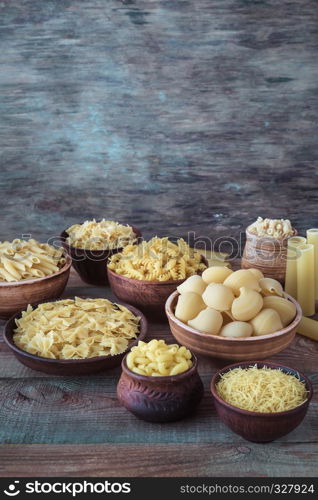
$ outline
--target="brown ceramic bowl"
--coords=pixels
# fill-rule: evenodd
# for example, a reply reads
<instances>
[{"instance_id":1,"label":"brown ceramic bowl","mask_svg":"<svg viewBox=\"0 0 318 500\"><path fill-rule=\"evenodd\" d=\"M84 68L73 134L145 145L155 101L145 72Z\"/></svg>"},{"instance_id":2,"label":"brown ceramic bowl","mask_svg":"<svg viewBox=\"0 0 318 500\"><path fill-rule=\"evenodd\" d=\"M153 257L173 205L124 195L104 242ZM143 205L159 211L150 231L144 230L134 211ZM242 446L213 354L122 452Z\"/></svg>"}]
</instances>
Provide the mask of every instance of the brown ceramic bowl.
<instances>
[{"instance_id":1,"label":"brown ceramic bowl","mask_svg":"<svg viewBox=\"0 0 318 500\"><path fill-rule=\"evenodd\" d=\"M123 358L129 349L145 338L148 326L145 316L137 309L125 303L117 302L126 307L135 315L141 317L140 326L140 332L138 338L132 341L126 351L117 355L111 356L102 356L84 359L79 359L63 360L47 358L31 354L17 347L13 341L13 331L16 325L14 320L22 315L20 312L11 317L6 324L4 330L4 339L7 344L17 359L23 364L32 369L50 374L59 375L84 375L94 373L112 368L120 365Z\"/></svg>"},{"instance_id":2,"label":"brown ceramic bowl","mask_svg":"<svg viewBox=\"0 0 318 500\"><path fill-rule=\"evenodd\" d=\"M117 395L120 402L124 406L137 417L143 420L162 423L180 420L193 412L203 397L203 385L197 370L197 358L193 355L193 366L183 373L173 376L152 377L140 375L135 373L128 368L126 362L126 356L122 361L122 373L117 388Z\"/></svg>"},{"instance_id":3,"label":"brown ceramic bowl","mask_svg":"<svg viewBox=\"0 0 318 500\"><path fill-rule=\"evenodd\" d=\"M5 319L10 318L15 312L23 310L27 307L28 304L34 304L41 301L59 298L63 292L67 283L70 273L71 261L70 257L66 255L66 263L59 271L51 275L39 278L8 283L6 282L0 282L0 318Z\"/></svg>"},{"instance_id":4,"label":"brown ceramic bowl","mask_svg":"<svg viewBox=\"0 0 318 500\"><path fill-rule=\"evenodd\" d=\"M166 301L170 294L175 291L178 286L185 281L185 279L164 281L150 281L133 279L118 274L111 269L107 268L109 282L112 290L116 297L141 309L145 314L159 318L165 318L164 311ZM202 255L202 262L208 266L207 260Z\"/></svg>"},{"instance_id":5,"label":"brown ceramic bowl","mask_svg":"<svg viewBox=\"0 0 318 500\"><path fill-rule=\"evenodd\" d=\"M289 238L277 239L269 237L260 237L250 232L247 227L246 232L246 242L241 262L241 267L244 269L254 268L259 270L267 277L275 279L284 284L286 271L287 253L287 246ZM298 235L295 228L293 236Z\"/></svg>"},{"instance_id":6,"label":"brown ceramic bowl","mask_svg":"<svg viewBox=\"0 0 318 500\"><path fill-rule=\"evenodd\" d=\"M283 365L266 362L252 361L254 362L240 363L234 364L226 367L216 373L211 382L211 390L218 415L223 422L233 431L244 438L250 441L263 443L270 442L283 436L289 433L297 427L305 417L313 392L312 384L306 376L296 370ZM308 398L304 403L297 407L287 411L272 413L267 413L255 412L244 410L227 403L217 395L216 387L221 375L232 369L239 367L245 368L256 364L259 369L265 366L274 369L280 369L284 372L299 376L300 380L305 383L308 394Z\"/></svg>"},{"instance_id":7,"label":"brown ceramic bowl","mask_svg":"<svg viewBox=\"0 0 318 500\"><path fill-rule=\"evenodd\" d=\"M107 263L110 257L114 254L120 252L123 248L119 248L111 250L91 250L78 248L70 245L66 242L68 234L65 229L60 236L61 241L64 248L71 257L73 266L84 282L97 286L108 285L107 272ZM141 238L141 233L139 229L133 226L131 226L137 237L137 243Z\"/></svg>"},{"instance_id":8,"label":"brown ceramic bowl","mask_svg":"<svg viewBox=\"0 0 318 500\"><path fill-rule=\"evenodd\" d=\"M278 331L271 334L260 336L255 336L244 338L229 338L213 335L209 335L192 328L175 317L174 313L177 300L179 294L176 290L168 299L166 303L166 313L172 334L180 344L184 345L196 353L211 357L233 360L241 360L264 359L276 354L286 348L293 340L295 336L297 327L302 317L302 312L298 303L290 296L285 293L285 297L295 304L296 308L296 317L288 326Z\"/></svg>"}]
</instances>

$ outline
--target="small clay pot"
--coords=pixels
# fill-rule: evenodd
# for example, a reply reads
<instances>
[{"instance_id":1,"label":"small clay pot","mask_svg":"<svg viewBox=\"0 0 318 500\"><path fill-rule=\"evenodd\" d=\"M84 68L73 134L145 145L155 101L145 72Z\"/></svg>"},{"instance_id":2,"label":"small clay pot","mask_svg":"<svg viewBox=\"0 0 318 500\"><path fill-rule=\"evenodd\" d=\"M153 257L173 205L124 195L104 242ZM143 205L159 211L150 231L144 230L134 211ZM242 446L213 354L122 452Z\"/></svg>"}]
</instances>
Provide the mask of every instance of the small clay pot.
<instances>
[{"instance_id":1,"label":"small clay pot","mask_svg":"<svg viewBox=\"0 0 318 500\"><path fill-rule=\"evenodd\" d=\"M145 376L137 374L128 369L126 362L126 355L122 362L122 373L117 388L117 395L120 402L124 406L137 417L143 420L151 422L169 422L179 420L192 413L196 408L203 396L204 391L202 382L197 370L197 358L192 354L193 366L188 370L178 375L157 377Z\"/></svg>"},{"instance_id":2,"label":"small clay pot","mask_svg":"<svg viewBox=\"0 0 318 500\"><path fill-rule=\"evenodd\" d=\"M253 268L258 269L267 277L275 279L284 284L286 271L287 251L288 238L278 239L267 237L260 237L250 232L247 227L246 232L246 242L241 262L241 268L246 269ZM294 232L293 236L297 236L297 232L294 228Z\"/></svg>"}]
</instances>

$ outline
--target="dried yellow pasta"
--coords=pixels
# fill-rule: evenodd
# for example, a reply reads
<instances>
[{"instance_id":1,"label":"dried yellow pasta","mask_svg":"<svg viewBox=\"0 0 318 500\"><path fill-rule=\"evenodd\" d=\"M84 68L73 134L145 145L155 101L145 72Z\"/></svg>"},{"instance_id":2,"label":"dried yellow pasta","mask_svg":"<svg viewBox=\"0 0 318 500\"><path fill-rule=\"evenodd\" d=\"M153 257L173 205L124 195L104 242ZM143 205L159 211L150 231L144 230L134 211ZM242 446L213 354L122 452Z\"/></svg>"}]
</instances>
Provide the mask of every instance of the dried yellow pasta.
<instances>
[{"instance_id":1,"label":"dried yellow pasta","mask_svg":"<svg viewBox=\"0 0 318 500\"><path fill-rule=\"evenodd\" d=\"M77 297L73 299L68 299L44 303L34 309L29 305L26 311L22 312L22 317L16 320L17 327L13 337L14 343L21 349L32 354L44 357L58 359L79 359L120 354L128 348L129 342L137 337L140 319L124 306L113 303L106 299L83 299Z\"/></svg>"},{"instance_id":2,"label":"dried yellow pasta","mask_svg":"<svg viewBox=\"0 0 318 500\"><path fill-rule=\"evenodd\" d=\"M166 344L164 340L153 339L148 344L142 341L138 341L138 345L133 347L128 355L127 354L126 363L128 368L135 373L146 376L173 376L188 370L192 366L191 353L186 347L175 344Z\"/></svg>"},{"instance_id":3,"label":"dried yellow pasta","mask_svg":"<svg viewBox=\"0 0 318 500\"><path fill-rule=\"evenodd\" d=\"M201 262L202 256L196 251L190 248L184 240L180 239L175 243L171 242L167 237L163 238L154 237L148 242L144 241L138 245L128 245L119 253L114 254L111 258L108 267L118 274L131 278L139 280L156 281L163 281L184 279L206 268L205 264Z\"/></svg>"},{"instance_id":4,"label":"dried yellow pasta","mask_svg":"<svg viewBox=\"0 0 318 500\"><path fill-rule=\"evenodd\" d=\"M69 235L66 241L69 245L79 248L85 249L96 250L113 249L122 248L129 244L136 242L137 237L132 228L128 225L122 225L117 222L103 219L99 222L94 219L91 221L86 221L81 224L74 224L65 231Z\"/></svg>"},{"instance_id":5,"label":"dried yellow pasta","mask_svg":"<svg viewBox=\"0 0 318 500\"><path fill-rule=\"evenodd\" d=\"M11 242L7 241L0 242L0 281L13 282L43 277L51 275L57 272L62 268L66 261L64 256L64 252L62 248L56 248L49 244L39 242L34 239L24 240L16 239Z\"/></svg>"}]
</instances>

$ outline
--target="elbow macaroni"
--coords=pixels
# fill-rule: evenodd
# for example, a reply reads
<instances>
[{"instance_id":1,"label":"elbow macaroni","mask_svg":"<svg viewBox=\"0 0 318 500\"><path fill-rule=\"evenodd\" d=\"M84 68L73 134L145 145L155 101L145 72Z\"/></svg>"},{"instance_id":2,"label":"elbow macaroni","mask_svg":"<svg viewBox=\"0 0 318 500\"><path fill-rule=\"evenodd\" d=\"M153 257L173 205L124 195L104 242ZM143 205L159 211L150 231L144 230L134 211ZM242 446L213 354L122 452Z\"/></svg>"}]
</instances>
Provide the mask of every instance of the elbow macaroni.
<instances>
[{"instance_id":1,"label":"elbow macaroni","mask_svg":"<svg viewBox=\"0 0 318 500\"><path fill-rule=\"evenodd\" d=\"M62 248L56 248L48 244L39 242L34 239L24 240L16 239L11 242L8 241L0 242L0 281L13 282L43 277L51 275L57 272L62 268L66 261Z\"/></svg>"},{"instance_id":2,"label":"elbow macaroni","mask_svg":"<svg viewBox=\"0 0 318 500\"><path fill-rule=\"evenodd\" d=\"M175 344L167 345L164 340L158 340L154 339L147 343L142 341L138 341L138 345L132 348L130 353L127 355L126 362L128 368L135 373L146 376L172 376L177 375L186 371L192 366L191 353L186 347Z\"/></svg>"}]
</instances>

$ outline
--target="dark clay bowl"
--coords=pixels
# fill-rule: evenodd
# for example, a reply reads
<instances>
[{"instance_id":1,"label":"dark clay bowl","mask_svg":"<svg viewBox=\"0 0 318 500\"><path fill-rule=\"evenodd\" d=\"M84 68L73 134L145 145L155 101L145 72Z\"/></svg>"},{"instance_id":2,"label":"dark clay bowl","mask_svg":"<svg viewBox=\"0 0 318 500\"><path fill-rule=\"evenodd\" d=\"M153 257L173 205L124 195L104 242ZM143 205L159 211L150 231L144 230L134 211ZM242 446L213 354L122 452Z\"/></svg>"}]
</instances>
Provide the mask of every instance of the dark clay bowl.
<instances>
[{"instance_id":1,"label":"dark clay bowl","mask_svg":"<svg viewBox=\"0 0 318 500\"><path fill-rule=\"evenodd\" d=\"M141 309L146 315L161 319L165 319L165 303L167 299L185 279L164 281L155 281L139 280L123 276L108 268L107 269L109 283L114 294L120 299ZM202 255L202 262L208 266L208 262Z\"/></svg>"},{"instance_id":2,"label":"dark clay bowl","mask_svg":"<svg viewBox=\"0 0 318 500\"><path fill-rule=\"evenodd\" d=\"M107 263L110 257L114 254L120 252L123 248L112 249L114 250L93 250L83 249L72 246L67 243L68 234L65 229L60 235L60 239L64 248L71 258L73 267L78 273L83 281L89 284L97 286L103 286L108 284L107 273ZM137 243L141 238L141 233L139 229L133 226L131 226L137 237Z\"/></svg>"},{"instance_id":3,"label":"dark clay bowl","mask_svg":"<svg viewBox=\"0 0 318 500\"><path fill-rule=\"evenodd\" d=\"M203 385L197 370L197 358L192 354L193 366L188 370L175 376L169 376L155 377L139 375L130 370L126 364L126 355L122 362L122 373L117 388L117 395L121 404L137 417L143 420L151 422L169 422L179 420L192 413L200 402L203 396Z\"/></svg>"},{"instance_id":4,"label":"dark clay bowl","mask_svg":"<svg viewBox=\"0 0 318 500\"><path fill-rule=\"evenodd\" d=\"M222 369L215 374L211 382L211 390L214 400L215 407L219 417L232 431L249 441L262 443L271 442L289 433L297 427L305 417L313 392L312 384L306 376L294 369L283 365L273 363L256 361L250 361L229 365ZM259 369L265 366L274 369L280 369L286 373L292 374L298 376L305 383L308 394L307 400L299 406L293 409L287 411L272 413L264 413L248 411L231 405L227 403L217 395L216 385L220 379L221 375L232 369L239 367L245 368L256 364Z\"/></svg>"},{"instance_id":5,"label":"dark clay bowl","mask_svg":"<svg viewBox=\"0 0 318 500\"><path fill-rule=\"evenodd\" d=\"M148 325L145 316L137 309L130 305L118 301L118 303L125 306L135 315L141 317L140 324L140 332L137 338L130 343L127 350L117 355L102 356L93 358L64 360L54 359L42 357L29 353L17 347L13 341L13 331L16 326L15 319L21 317L21 312L17 313L8 320L4 329L4 339L7 344L15 356L21 363L34 370L41 371L49 374L60 375L84 375L110 369L114 367L119 366L124 356L131 347L137 344L139 340L144 340L146 336Z\"/></svg>"}]
</instances>

